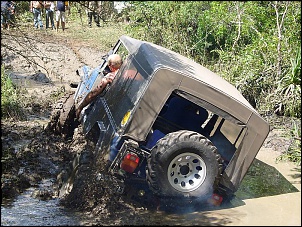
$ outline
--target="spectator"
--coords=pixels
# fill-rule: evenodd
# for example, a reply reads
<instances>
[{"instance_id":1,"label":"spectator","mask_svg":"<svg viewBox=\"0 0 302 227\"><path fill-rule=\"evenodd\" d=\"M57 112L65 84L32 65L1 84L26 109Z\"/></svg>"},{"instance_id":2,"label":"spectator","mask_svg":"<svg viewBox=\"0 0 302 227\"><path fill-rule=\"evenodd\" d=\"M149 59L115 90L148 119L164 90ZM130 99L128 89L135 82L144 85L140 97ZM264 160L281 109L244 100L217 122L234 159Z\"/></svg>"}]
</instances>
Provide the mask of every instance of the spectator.
<instances>
[{"instance_id":1,"label":"spectator","mask_svg":"<svg viewBox=\"0 0 302 227\"><path fill-rule=\"evenodd\" d=\"M94 19L94 21L99 28L100 26L100 20L99 15L100 11L101 3L100 1L89 1L87 13L88 15L88 23L89 27L92 27L92 16Z\"/></svg>"},{"instance_id":2,"label":"spectator","mask_svg":"<svg viewBox=\"0 0 302 227\"><path fill-rule=\"evenodd\" d=\"M49 23L51 23L52 30L53 29L55 29L54 20L54 14L55 6L54 1L44 1L44 5L46 14L46 29L51 27L50 26Z\"/></svg>"},{"instance_id":3,"label":"spectator","mask_svg":"<svg viewBox=\"0 0 302 227\"><path fill-rule=\"evenodd\" d=\"M16 2L14 1L9 1L9 7L8 5L9 9L10 19L8 23L9 26L15 26L15 16L16 6Z\"/></svg>"},{"instance_id":4,"label":"spectator","mask_svg":"<svg viewBox=\"0 0 302 227\"><path fill-rule=\"evenodd\" d=\"M11 25L14 18L15 6L15 2L11 1L1 1L1 29L10 29L10 25Z\"/></svg>"},{"instance_id":5,"label":"spectator","mask_svg":"<svg viewBox=\"0 0 302 227\"><path fill-rule=\"evenodd\" d=\"M65 12L67 8L68 10L68 1L57 1L56 8L56 25L57 25L56 30L58 33L59 24L61 20L62 31L63 30L64 32L65 28Z\"/></svg>"},{"instance_id":6,"label":"spectator","mask_svg":"<svg viewBox=\"0 0 302 227\"><path fill-rule=\"evenodd\" d=\"M40 25L40 29L43 29L43 25L41 17L42 17L42 10L44 6L43 7L43 2L41 1L31 1L30 7L30 11L33 13L34 17L34 26L37 30Z\"/></svg>"},{"instance_id":7,"label":"spectator","mask_svg":"<svg viewBox=\"0 0 302 227\"><path fill-rule=\"evenodd\" d=\"M9 16L9 14L7 8L8 1L1 1L1 30L4 29L8 28L7 27L8 20L10 19Z\"/></svg>"}]
</instances>

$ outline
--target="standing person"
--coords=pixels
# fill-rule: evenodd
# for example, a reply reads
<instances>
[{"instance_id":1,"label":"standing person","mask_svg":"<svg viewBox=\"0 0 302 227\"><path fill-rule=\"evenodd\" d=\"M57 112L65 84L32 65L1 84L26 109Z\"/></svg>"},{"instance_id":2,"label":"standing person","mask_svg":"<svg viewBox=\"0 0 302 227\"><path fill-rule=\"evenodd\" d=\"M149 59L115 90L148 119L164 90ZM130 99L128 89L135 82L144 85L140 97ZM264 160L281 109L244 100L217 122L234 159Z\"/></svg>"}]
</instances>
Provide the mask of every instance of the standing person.
<instances>
[{"instance_id":1,"label":"standing person","mask_svg":"<svg viewBox=\"0 0 302 227\"><path fill-rule=\"evenodd\" d=\"M16 2L14 1L8 1L8 7L7 5L9 14L8 26L8 29L10 29L10 26L14 26L15 24L15 16L16 6Z\"/></svg>"},{"instance_id":2,"label":"standing person","mask_svg":"<svg viewBox=\"0 0 302 227\"><path fill-rule=\"evenodd\" d=\"M58 31L60 20L61 22L62 29L64 32L65 28L65 12L67 8L68 10L68 1L57 1L56 6L56 25L57 23L56 31Z\"/></svg>"},{"instance_id":3,"label":"standing person","mask_svg":"<svg viewBox=\"0 0 302 227\"><path fill-rule=\"evenodd\" d=\"M52 29L55 29L54 20L54 14L55 6L54 1L44 1L44 5L46 13L46 29L49 28L50 28L49 23L50 21Z\"/></svg>"},{"instance_id":4,"label":"standing person","mask_svg":"<svg viewBox=\"0 0 302 227\"><path fill-rule=\"evenodd\" d=\"M10 14L8 8L8 1L1 1L1 30L4 29L8 28L8 24L10 19Z\"/></svg>"},{"instance_id":5,"label":"standing person","mask_svg":"<svg viewBox=\"0 0 302 227\"><path fill-rule=\"evenodd\" d=\"M34 25L37 30L38 28L39 25L41 30L42 28L43 30L43 25L41 17L42 17L43 1L31 1L30 7L30 11L33 13L34 17Z\"/></svg>"},{"instance_id":6,"label":"standing person","mask_svg":"<svg viewBox=\"0 0 302 227\"><path fill-rule=\"evenodd\" d=\"M13 25L15 21L15 2L13 1L1 1L1 29L5 29L9 30L11 25Z\"/></svg>"},{"instance_id":7,"label":"standing person","mask_svg":"<svg viewBox=\"0 0 302 227\"><path fill-rule=\"evenodd\" d=\"M101 3L100 1L89 1L87 13L88 17L88 23L89 27L92 27L92 16L94 19L94 21L99 28L100 26L100 22L99 15L100 11Z\"/></svg>"},{"instance_id":8,"label":"standing person","mask_svg":"<svg viewBox=\"0 0 302 227\"><path fill-rule=\"evenodd\" d=\"M99 94L101 94L104 89L107 85L108 84L112 82L119 69L123 63L123 61L120 55L118 54L113 54L108 57L108 66L111 72L106 75L106 76L102 78L99 85L88 93L82 102L78 107L76 110L76 117L79 118L79 116L83 108L93 101Z\"/></svg>"}]
</instances>

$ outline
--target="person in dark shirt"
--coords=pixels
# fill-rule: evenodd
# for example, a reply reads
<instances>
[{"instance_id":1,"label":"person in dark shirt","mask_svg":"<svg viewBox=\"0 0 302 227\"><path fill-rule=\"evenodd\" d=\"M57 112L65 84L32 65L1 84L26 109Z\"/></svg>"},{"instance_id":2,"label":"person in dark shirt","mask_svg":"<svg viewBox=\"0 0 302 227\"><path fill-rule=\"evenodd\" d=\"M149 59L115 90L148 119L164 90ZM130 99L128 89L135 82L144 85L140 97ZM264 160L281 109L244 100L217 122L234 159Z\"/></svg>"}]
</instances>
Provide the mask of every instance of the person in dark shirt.
<instances>
[{"instance_id":1,"label":"person in dark shirt","mask_svg":"<svg viewBox=\"0 0 302 227\"><path fill-rule=\"evenodd\" d=\"M99 16L101 4L101 1L89 1L88 9L87 11L88 19L88 23L89 27L92 27L92 17L93 17L95 22L98 27L100 27L100 20Z\"/></svg>"},{"instance_id":2,"label":"person in dark shirt","mask_svg":"<svg viewBox=\"0 0 302 227\"><path fill-rule=\"evenodd\" d=\"M10 29L10 25L12 22L14 11L14 5L15 5L13 1L1 1L1 29L5 29L5 28L9 30Z\"/></svg>"},{"instance_id":3,"label":"person in dark shirt","mask_svg":"<svg viewBox=\"0 0 302 227\"><path fill-rule=\"evenodd\" d=\"M61 22L62 29L64 32L65 28L65 12L68 7L68 1L57 1L56 8L56 22L57 24L56 31L58 31L60 20Z\"/></svg>"}]
</instances>

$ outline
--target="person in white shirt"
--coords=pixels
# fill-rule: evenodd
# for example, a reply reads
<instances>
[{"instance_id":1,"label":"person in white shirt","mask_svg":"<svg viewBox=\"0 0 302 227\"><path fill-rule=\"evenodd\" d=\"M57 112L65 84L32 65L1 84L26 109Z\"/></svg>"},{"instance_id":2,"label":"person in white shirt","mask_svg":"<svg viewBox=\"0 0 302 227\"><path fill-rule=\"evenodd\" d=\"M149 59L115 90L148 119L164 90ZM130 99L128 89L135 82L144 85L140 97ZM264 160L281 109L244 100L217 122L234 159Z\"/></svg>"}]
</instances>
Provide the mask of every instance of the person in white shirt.
<instances>
[{"instance_id":1,"label":"person in white shirt","mask_svg":"<svg viewBox=\"0 0 302 227\"><path fill-rule=\"evenodd\" d=\"M46 29L49 28L50 28L49 23L50 22L52 30L53 29L55 29L54 19L54 15L55 7L54 1L44 1L44 5L46 13Z\"/></svg>"}]
</instances>

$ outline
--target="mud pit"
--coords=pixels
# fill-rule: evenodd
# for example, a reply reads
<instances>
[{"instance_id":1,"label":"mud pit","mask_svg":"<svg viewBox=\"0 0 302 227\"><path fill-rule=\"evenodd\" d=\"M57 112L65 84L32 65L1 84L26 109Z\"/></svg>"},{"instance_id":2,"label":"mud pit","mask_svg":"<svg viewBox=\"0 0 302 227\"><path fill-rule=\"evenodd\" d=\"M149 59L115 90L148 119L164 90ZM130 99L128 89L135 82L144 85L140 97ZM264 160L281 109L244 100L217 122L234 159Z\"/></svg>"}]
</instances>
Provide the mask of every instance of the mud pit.
<instances>
[{"instance_id":1,"label":"mud pit","mask_svg":"<svg viewBox=\"0 0 302 227\"><path fill-rule=\"evenodd\" d=\"M5 157L2 161L2 175L1 180L2 198L14 198L27 188L32 187L38 188L32 193L32 197L45 201L50 201L57 198L62 181L70 169L74 156L78 153L84 154L82 161L89 163L93 146L85 140L78 129L73 138L67 141L61 137L45 130L50 118L53 103L53 96L74 90L68 84L79 81L75 71L84 64L92 67L96 67L107 50L96 50L83 43L69 40L59 39L51 34L35 33L34 45L39 51L44 60L37 60L43 68L35 68L21 57L17 57L8 52L4 54L3 60L6 66L11 69L10 76L16 84L23 87L24 96L27 103L24 109L26 119L22 121L5 120L1 122L1 130L2 150ZM89 187L80 188L65 199L61 200L60 204L70 208L76 208L81 211L83 216L92 217L82 225L176 225L180 224L189 225L220 225L237 224L227 219L222 211L219 217L214 218L206 212L193 214L187 211L180 215L167 210L168 214L156 210L158 203L149 204L142 200L136 203L127 197L114 193L112 189L115 185L110 181L100 177L101 169L96 169L89 164L81 166L78 170L81 174L79 179L88 182ZM263 147L274 152L273 158L285 151L290 144L290 140L284 138L277 127L273 128ZM42 188L38 186L43 179L53 179L52 187ZM290 121L271 118L267 119L273 124L283 124L287 122L290 127ZM283 193L297 192L291 184ZM236 199L234 207L238 207L241 201ZM19 44L15 48L22 48ZM203 210L198 209L191 212Z\"/></svg>"},{"instance_id":2,"label":"mud pit","mask_svg":"<svg viewBox=\"0 0 302 227\"><path fill-rule=\"evenodd\" d=\"M81 153L81 162L87 162L89 165L83 165L78 169L80 182L90 182L82 185L89 185L89 187L81 187L73 191L67 199L61 199L60 204L68 208L76 208L77 210L89 212L93 215L101 215L100 223L129 224L136 220L127 218L134 215L136 208L130 203L125 203L122 197L118 194L114 194L115 182L99 178L102 169L95 170L90 163L92 148L78 129L72 139L67 140L53 133L46 129L50 119L52 109L55 104L53 96L61 96L65 93L76 91L70 87L70 82L78 82L79 78L76 74L76 70L84 65L95 67L101 62L101 58L107 50L102 51L91 48L83 43L59 39L51 34L43 35L37 32L34 37L26 37L33 42L34 51L38 50L42 59L35 59L41 67L34 67L22 57L16 56L11 52L5 52L3 59L11 78L16 85L22 88L25 103L25 120L17 122L9 119L1 122L2 136L2 149L5 153L6 158L2 161L2 197L12 199L29 187L38 187L31 196L44 201L58 198L62 181L66 176L66 172L71 170L74 158L77 154ZM38 188L39 184L43 179L54 179L53 186L44 189ZM31 54L29 50L25 50L16 42L9 43L24 53ZM124 221L118 221L121 214Z\"/></svg>"}]
</instances>

